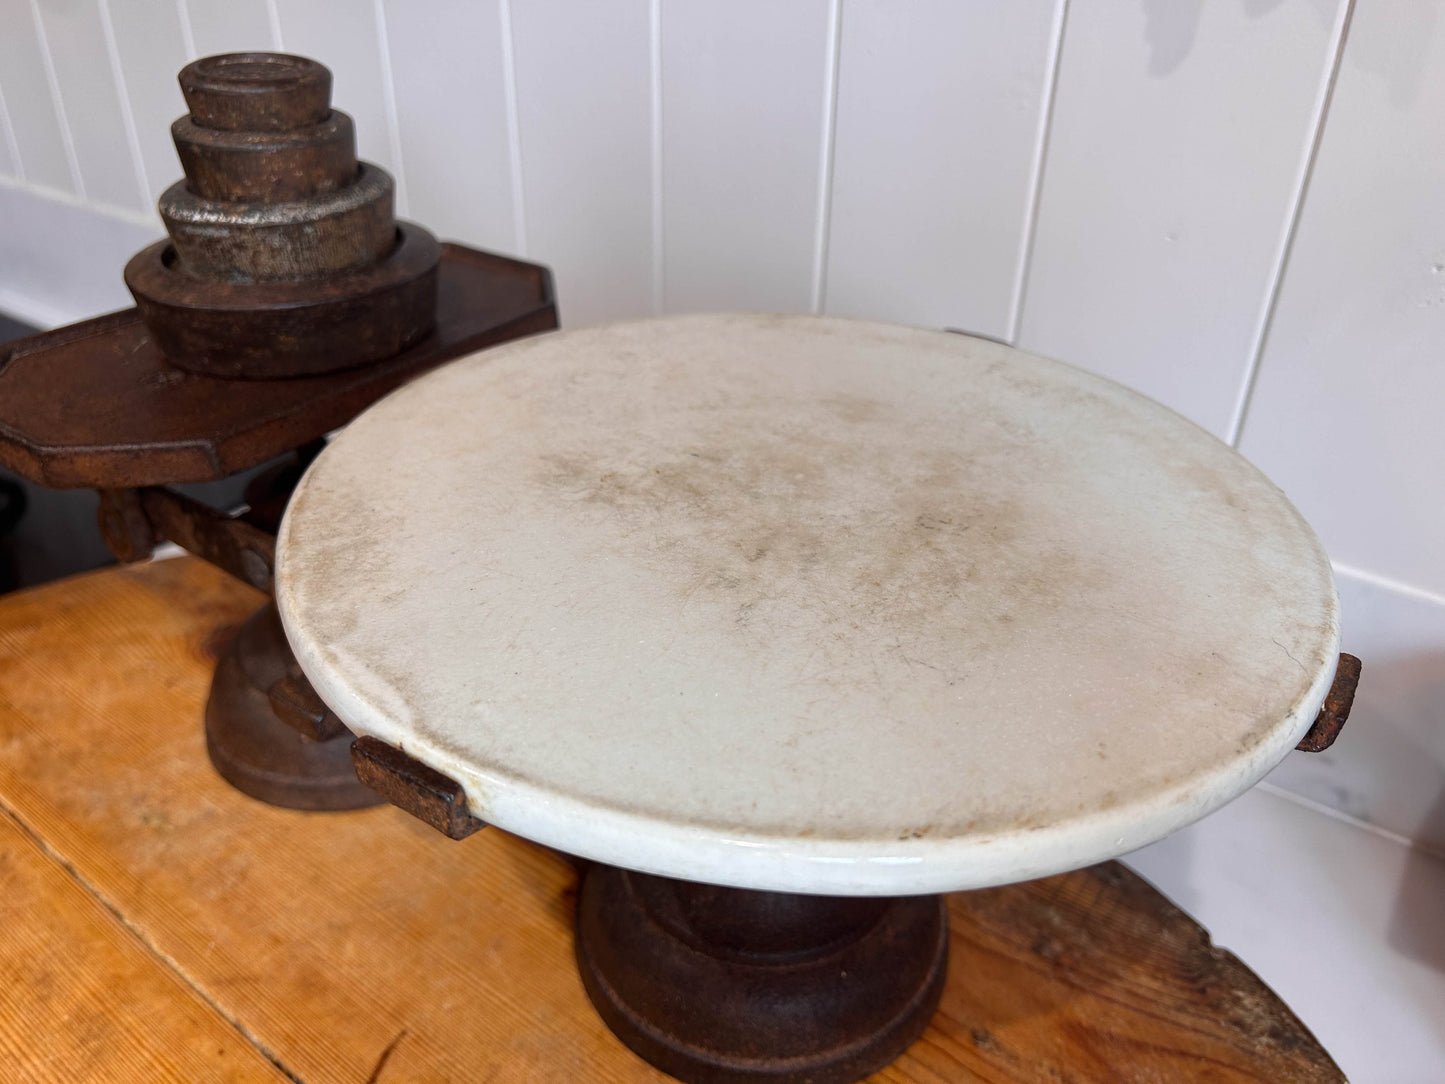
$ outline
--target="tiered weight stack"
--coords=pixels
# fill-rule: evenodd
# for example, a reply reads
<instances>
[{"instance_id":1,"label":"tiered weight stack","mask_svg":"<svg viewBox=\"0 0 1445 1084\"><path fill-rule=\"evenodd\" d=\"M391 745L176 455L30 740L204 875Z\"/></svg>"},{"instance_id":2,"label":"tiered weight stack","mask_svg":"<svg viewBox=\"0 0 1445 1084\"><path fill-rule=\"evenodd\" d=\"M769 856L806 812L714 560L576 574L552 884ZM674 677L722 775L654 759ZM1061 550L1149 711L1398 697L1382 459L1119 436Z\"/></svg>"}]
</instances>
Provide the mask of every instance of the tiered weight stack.
<instances>
[{"instance_id":1,"label":"tiered weight stack","mask_svg":"<svg viewBox=\"0 0 1445 1084\"><path fill-rule=\"evenodd\" d=\"M0 350L0 464L41 486L100 490L102 537L120 561L145 560L162 539L179 545L263 592L271 592L275 534L292 488L326 435L405 382L451 359L557 327L557 305L547 268L455 243L438 244L425 230L393 221L390 177L356 159L351 118L329 108L331 74L316 61L272 53L207 57L182 70L179 79L189 112L172 129L187 179L167 192L160 205L171 237L133 258L125 275L139 306L5 344ZM357 808L381 800L358 781L350 755L352 736L306 685L269 601L226 645L222 642L205 714L205 743L218 773L243 792L271 804L310 810ZM273 467L248 483L242 511L215 510L170 487L233 477L271 461Z\"/></svg>"},{"instance_id":2,"label":"tiered weight stack","mask_svg":"<svg viewBox=\"0 0 1445 1084\"><path fill-rule=\"evenodd\" d=\"M159 211L171 238L141 251L128 263L124 278L157 345L173 365L209 376L266 379L333 372L393 356L431 333L435 320L440 245L427 230L394 219L392 178L380 167L357 160L352 118L330 107L331 72L315 60L282 54L236 53L198 59L179 72L179 80L190 114L175 121L171 131L186 176L160 196Z\"/></svg>"}]
</instances>

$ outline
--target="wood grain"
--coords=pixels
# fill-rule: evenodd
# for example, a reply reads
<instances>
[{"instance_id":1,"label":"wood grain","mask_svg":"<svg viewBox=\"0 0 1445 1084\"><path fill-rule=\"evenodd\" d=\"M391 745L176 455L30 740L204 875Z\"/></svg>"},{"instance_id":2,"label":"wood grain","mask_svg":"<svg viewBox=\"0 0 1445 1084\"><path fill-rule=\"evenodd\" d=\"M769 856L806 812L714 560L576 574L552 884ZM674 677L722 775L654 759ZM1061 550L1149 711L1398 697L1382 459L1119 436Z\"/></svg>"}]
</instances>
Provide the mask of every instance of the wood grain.
<instances>
[{"instance_id":1,"label":"wood grain","mask_svg":"<svg viewBox=\"0 0 1445 1084\"><path fill-rule=\"evenodd\" d=\"M196 560L182 559L89 575L0 600L0 800L92 893L130 929L214 1006L215 1020L195 1019L190 1044L232 1019L289 1074L299 1081L663 1081L612 1037L586 1002L572 959L571 926L575 874L564 858L493 829L456 844L391 808L340 814L307 814L270 808L232 791L211 771L203 749L200 715L216 646L262 599ZM879 1081L1343 1080L1306 1030L1258 979L1148 885L1113 863L1064 877L953 897L950 984L930 1031ZM114 1014L156 1015L165 997L146 988L121 996L101 962L80 955L56 976L113 999ZM29 1017L0 997L0 1049L64 1039L59 1019ZM117 1081L159 1078L135 1059L115 1060L101 1076ZM0 960L17 951L7 931Z\"/></svg>"},{"instance_id":2,"label":"wood grain","mask_svg":"<svg viewBox=\"0 0 1445 1084\"><path fill-rule=\"evenodd\" d=\"M281 1082L286 1079L249 1042L151 952L9 816L0 813L0 1038L0 1078L7 1081L56 1082L115 1080L174 1081Z\"/></svg>"}]
</instances>

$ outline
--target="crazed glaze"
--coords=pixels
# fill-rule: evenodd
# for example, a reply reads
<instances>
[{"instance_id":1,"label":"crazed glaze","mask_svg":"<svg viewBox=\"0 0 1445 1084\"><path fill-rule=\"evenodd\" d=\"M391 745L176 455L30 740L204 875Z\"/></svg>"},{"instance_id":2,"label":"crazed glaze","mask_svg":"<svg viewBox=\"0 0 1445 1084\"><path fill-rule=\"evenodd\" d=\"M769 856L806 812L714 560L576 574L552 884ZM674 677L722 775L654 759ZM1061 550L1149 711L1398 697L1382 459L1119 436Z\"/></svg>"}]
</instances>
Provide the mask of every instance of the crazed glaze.
<instances>
[{"instance_id":1,"label":"crazed glaze","mask_svg":"<svg viewBox=\"0 0 1445 1084\"><path fill-rule=\"evenodd\" d=\"M1153 841L1227 801L1272 768L1311 723L1332 677L1340 632L1331 568L1314 535L1278 489L1231 449L1178 415L1109 381L992 343L949 334L823 318L718 315L668 318L539 337L461 360L397 392L354 422L317 461L295 493L277 547L277 602L300 663L322 696L355 731L389 741L459 781L483 820L569 852L649 872L745 887L853 894L935 892L1014 881L1091 863Z\"/></svg>"}]
</instances>

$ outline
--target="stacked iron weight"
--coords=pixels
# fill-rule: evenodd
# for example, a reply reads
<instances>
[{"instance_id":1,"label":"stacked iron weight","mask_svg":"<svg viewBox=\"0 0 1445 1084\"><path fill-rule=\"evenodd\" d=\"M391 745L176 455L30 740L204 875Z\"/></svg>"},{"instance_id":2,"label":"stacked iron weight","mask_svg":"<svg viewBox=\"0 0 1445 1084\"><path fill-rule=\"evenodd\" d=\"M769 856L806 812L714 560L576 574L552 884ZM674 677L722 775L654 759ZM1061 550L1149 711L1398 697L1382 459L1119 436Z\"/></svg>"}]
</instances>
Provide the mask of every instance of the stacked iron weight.
<instances>
[{"instance_id":1,"label":"stacked iron weight","mask_svg":"<svg viewBox=\"0 0 1445 1084\"><path fill-rule=\"evenodd\" d=\"M330 106L331 72L316 61L283 54L237 53L199 59L178 73L189 112L171 127L185 177L162 194L158 206L170 238L139 252L126 266L125 281L156 344L173 365L210 376L264 379L312 375L357 366L395 355L428 335L434 327L440 245L426 229L394 220L392 179L383 169L356 159L353 120Z\"/></svg>"}]
</instances>

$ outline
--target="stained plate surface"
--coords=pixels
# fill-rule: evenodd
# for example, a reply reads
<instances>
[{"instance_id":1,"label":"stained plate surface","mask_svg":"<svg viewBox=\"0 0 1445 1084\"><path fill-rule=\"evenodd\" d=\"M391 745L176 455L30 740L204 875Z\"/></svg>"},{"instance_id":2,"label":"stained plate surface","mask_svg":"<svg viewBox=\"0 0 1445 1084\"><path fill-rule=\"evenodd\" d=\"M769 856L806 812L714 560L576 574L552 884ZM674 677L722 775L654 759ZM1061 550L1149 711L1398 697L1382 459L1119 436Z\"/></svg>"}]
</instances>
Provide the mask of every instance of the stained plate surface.
<instances>
[{"instance_id":1,"label":"stained plate surface","mask_svg":"<svg viewBox=\"0 0 1445 1084\"><path fill-rule=\"evenodd\" d=\"M1333 675L1340 629L1331 567L1312 531L1277 487L1218 439L1145 397L1072 367L964 336L816 317L702 315L626 323L530 339L457 361L395 393L357 419L319 458L298 489L279 538L277 588L284 623L306 674L350 727L398 746L460 782L483 820L563 850L646 872L748 887L841 894L904 894L1003 884L1093 863L1158 839L1234 797L1280 760L1312 722Z\"/></svg>"}]
</instances>

